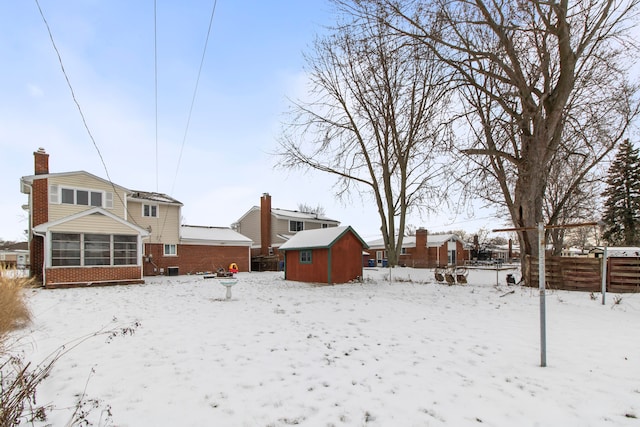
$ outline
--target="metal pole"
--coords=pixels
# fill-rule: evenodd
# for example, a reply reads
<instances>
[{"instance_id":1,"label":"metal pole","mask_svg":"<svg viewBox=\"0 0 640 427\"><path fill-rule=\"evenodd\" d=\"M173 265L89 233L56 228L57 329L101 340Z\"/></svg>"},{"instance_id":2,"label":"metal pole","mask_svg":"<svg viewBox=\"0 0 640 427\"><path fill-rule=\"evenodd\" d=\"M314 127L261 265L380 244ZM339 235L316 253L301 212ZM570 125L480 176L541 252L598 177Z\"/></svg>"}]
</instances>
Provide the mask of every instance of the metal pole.
<instances>
[{"instance_id":1,"label":"metal pole","mask_svg":"<svg viewBox=\"0 0 640 427\"><path fill-rule=\"evenodd\" d=\"M545 248L544 227L542 223L538 223L539 258L539 266L538 270L539 278L540 308L540 328L541 350L541 367L546 367L546 321L545 298L545 283L546 279L545 274Z\"/></svg>"},{"instance_id":2,"label":"metal pole","mask_svg":"<svg viewBox=\"0 0 640 427\"><path fill-rule=\"evenodd\" d=\"M602 301L602 305L605 305L606 284L607 282L607 246L604 246L602 266L602 280L601 285Z\"/></svg>"}]
</instances>

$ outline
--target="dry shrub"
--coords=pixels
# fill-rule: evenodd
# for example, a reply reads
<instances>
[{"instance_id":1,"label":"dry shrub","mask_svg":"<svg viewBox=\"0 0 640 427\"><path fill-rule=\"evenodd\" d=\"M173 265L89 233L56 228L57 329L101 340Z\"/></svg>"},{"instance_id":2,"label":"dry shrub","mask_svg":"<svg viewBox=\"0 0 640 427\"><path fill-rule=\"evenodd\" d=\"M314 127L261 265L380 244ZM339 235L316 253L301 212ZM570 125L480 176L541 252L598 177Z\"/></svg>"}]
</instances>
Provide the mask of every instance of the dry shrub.
<instances>
[{"instance_id":1,"label":"dry shrub","mask_svg":"<svg viewBox=\"0 0 640 427\"><path fill-rule=\"evenodd\" d=\"M30 312L26 301L25 288L32 286L34 282L31 278L21 277L18 271L14 269L7 269L0 265L0 345L9 332L16 330L28 324L31 318Z\"/></svg>"}]
</instances>

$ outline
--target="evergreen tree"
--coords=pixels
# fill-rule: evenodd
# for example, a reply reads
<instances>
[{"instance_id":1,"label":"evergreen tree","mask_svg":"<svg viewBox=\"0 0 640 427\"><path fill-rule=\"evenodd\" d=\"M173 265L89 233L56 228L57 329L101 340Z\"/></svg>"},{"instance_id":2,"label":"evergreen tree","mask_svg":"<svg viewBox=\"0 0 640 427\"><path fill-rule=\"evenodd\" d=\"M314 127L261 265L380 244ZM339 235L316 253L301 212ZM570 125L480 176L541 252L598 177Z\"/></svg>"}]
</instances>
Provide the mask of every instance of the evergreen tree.
<instances>
[{"instance_id":1,"label":"evergreen tree","mask_svg":"<svg viewBox=\"0 0 640 427\"><path fill-rule=\"evenodd\" d=\"M621 145L617 154L608 172L607 187L603 195L605 197L603 222L604 228L603 238L611 245L634 246L640 245L640 161L639 150L634 148L627 138Z\"/></svg>"}]
</instances>

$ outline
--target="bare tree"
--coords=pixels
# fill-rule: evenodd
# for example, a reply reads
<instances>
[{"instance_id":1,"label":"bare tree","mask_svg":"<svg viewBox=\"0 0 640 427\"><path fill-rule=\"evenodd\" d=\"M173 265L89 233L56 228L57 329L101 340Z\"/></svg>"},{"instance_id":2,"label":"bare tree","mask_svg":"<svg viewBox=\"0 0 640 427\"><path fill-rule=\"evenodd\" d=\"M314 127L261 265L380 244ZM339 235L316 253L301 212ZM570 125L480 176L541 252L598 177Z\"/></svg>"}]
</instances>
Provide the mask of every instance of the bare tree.
<instances>
[{"instance_id":1,"label":"bare tree","mask_svg":"<svg viewBox=\"0 0 640 427\"><path fill-rule=\"evenodd\" d=\"M527 272L526 256L538 257L536 225L544 221L543 205L552 166L567 154L582 156L581 169L574 170L574 180L555 211L561 212L579 182L620 140L637 113L636 86L629 85L625 60L635 47L624 37L630 19L637 12L638 0L522 1L498 0L416 0L412 1L370 0L391 7L395 15L387 24L400 34L423 43L455 71L460 90L460 117L466 120L464 126L469 136L467 145L458 144L461 152L471 158L476 186L484 197L500 204L509 214L514 225L522 229L518 234L525 276ZM398 16L413 27L410 32L394 23ZM557 216L551 216L548 221L557 221Z\"/></svg>"},{"instance_id":2,"label":"bare tree","mask_svg":"<svg viewBox=\"0 0 640 427\"><path fill-rule=\"evenodd\" d=\"M305 213L309 213L314 214L321 216L324 216L326 212L325 213L325 208L320 205L318 205L314 207L305 203L299 203L298 206L298 211Z\"/></svg>"},{"instance_id":3,"label":"bare tree","mask_svg":"<svg viewBox=\"0 0 640 427\"><path fill-rule=\"evenodd\" d=\"M330 35L317 38L312 54L306 56L310 85L309 100L294 102L291 113L293 118L282 134L279 151L281 167L311 169L331 174L337 178L337 197L347 197L353 193L374 198L381 223L381 230L387 251L389 265L396 265L404 234L406 214L414 210L429 209L439 205L442 195L442 183L445 173L442 157L446 148L443 144L448 127L444 124L450 97L450 79L444 72L444 64L423 44L396 37L384 23L390 18L385 7L362 5L359 14L344 15L349 21L339 23Z\"/></svg>"}]
</instances>

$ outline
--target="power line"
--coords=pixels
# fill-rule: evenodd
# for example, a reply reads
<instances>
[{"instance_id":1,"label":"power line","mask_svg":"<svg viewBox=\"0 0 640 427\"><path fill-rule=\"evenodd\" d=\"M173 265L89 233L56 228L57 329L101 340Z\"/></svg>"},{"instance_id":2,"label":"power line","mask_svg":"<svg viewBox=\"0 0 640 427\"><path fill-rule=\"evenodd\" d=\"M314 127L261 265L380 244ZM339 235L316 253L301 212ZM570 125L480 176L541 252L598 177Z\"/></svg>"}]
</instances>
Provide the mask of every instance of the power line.
<instances>
[{"instance_id":1,"label":"power line","mask_svg":"<svg viewBox=\"0 0 640 427\"><path fill-rule=\"evenodd\" d=\"M108 169L101 152L89 127L82 109L78 101L62 60L61 55L54 40L53 35L47 20L45 17L38 0L34 0L37 6L41 17L43 20L63 74L71 94L73 100L81 117L84 127L94 147L98 154L106 175L108 181L111 185L115 194L128 212L128 206L122 199L119 192L116 190L115 185L110 177Z\"/></svg>"},{"instance_id":2,"label":"power line","mask_svg":"<svg viewBox=\"0 0 640 427\"><path fill-rule=\"evenodd\" d=\"M217 4L217 0L214 0L209 23L199 67L188 116L186 125L181 146L175 173L174 180L172 184L171 191L173 193L177 179L178 173L187 136L194 106L199 84L207 49Z\"/></svg>"},{"instance_id":3,"label":"power line","mask_svg":"<svg viewBox=\"0 0 640 427\"><path fill-rule=\"evenodd\" d=\"M62 59L54 39L49 25L43 13L38 0L35 0L37 7L46 27L50 39L57 56L58 61L67 84L71 93L72 98L78 110L85 128L99 156L108 180L111 181L108 170L100 150L88 126L85 116L77 99L73 88L62 61Z\"/></svg>"}]
</instances>

